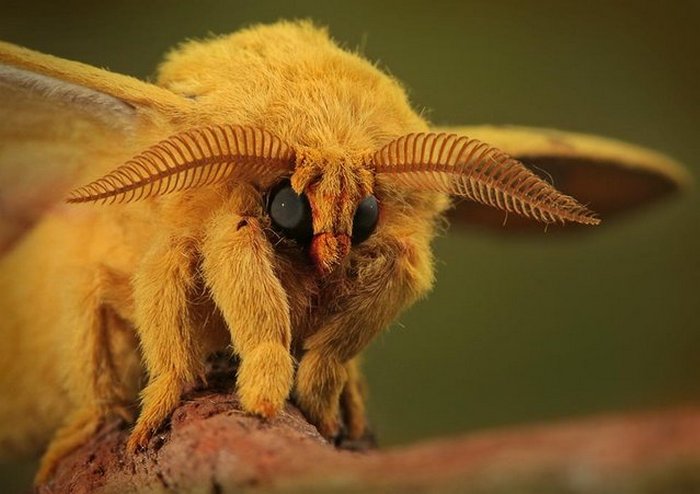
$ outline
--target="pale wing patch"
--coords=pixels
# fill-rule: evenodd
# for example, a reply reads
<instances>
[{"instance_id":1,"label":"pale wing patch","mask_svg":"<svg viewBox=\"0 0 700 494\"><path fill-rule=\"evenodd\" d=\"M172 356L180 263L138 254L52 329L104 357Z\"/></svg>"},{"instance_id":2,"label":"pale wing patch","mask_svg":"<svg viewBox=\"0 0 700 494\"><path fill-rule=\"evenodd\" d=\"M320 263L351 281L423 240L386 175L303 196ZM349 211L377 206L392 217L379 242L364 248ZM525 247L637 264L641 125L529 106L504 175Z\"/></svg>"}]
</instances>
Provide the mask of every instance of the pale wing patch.
<instances>
[{"instance_id":1,"label":"pale wing patch","mask_svg":"<svg viewBox=\"0 0 700 494\"><path fill-rule=\"evenodd\" d=\"M85 64L63 59L0 41L0 191L0 205L3 211L0 228L0 251L18 240L50 207L63 199L78 177L88 171L98 174L134 153L137 144L141 146L171 131L169 127L173 118L183 116L194 108L194 103L168 90L129 76L114 73Z\"/></svg>"},{"instance_id":2,"label":"pale wing patch","mask_svg":"<svg viewBox=\"0 0 700 494\"><path fill-rule=\"evenodd\" d=\"M28 77L26 71L3 66L0 72L0 255L21 238L54 205L63 201L84 170L93 167L99 172L106 157L108 164L116 162L105 155L131 132L136 115L134 108L113 97L44 76Z\"/></svg>"},{"instance_id":3,"label":"pale wing patch","mask_svg":"<svg viewBox=\"0 0 700 494\"><path fill-rule=\"evenodd\" d=\"M71 106L75 110L81 112L106 124L111 125L119 124L128 125L132 122L137 110L129 104L115 97L78 85L51 77L14 67L0 64L0 85L4 86L14 92L25 91L47 99L61 106Z\"/></svg>"}]
</instances>

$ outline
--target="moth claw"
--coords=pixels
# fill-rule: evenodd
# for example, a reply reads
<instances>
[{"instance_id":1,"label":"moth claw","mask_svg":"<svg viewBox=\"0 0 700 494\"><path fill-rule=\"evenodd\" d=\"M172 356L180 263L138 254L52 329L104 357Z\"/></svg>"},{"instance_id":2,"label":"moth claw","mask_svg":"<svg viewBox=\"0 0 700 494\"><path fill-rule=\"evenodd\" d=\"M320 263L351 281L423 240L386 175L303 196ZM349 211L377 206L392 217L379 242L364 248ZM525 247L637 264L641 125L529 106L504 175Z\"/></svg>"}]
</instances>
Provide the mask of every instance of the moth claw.
<instances>
[{"instance_id":1,"label":"moth claw","mask_svg":"<svg viewBox=\"0 0 700 494\"><path fill-rule=\"evenodd\" d=\"M152 436L152 433L146 430L140 430L143 428L136 427L132 432L129 437L126 444L126 452L133 455L146 450L149 442Z\"/></svg>"}]
</instances>

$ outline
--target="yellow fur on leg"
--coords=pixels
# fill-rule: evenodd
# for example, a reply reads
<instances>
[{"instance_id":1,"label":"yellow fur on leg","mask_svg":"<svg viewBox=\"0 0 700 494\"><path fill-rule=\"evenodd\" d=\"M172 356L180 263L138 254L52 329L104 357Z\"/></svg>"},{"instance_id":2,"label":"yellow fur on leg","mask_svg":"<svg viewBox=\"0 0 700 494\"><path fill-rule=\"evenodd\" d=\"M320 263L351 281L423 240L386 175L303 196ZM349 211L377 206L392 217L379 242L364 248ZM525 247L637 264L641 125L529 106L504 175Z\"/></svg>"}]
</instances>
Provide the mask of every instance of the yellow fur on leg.
<instances>
[{"instance_id":1,"label":"yellow fur on leg","mask_svg":"<svg viewBox=\"0 0 700 494\"><path fill-rule=\"evenodd\" d=\"M48 449L43 456L41 460L39 469L34 480L35 484L39 484L44 482L52 476L56 467L62 458L72 451L84 444L95 432L103 419L103 415L97 407L84 407L73 412L68 419L65 425L57 431Z\"/></svg>"},{"instance_id":2,"label":"yellow fur on leg","mask_svg":"<svg viewBox=\"0 0 700 494\"><path fill-rule=\"evenodd\" d=\"M335 358L326 356L317 351L309 351L304 355L297 370L295 392L297 403L311 423L315 424L321 434L328 439L333 439L338 435L340 426L339 407L340 394L347 379L347 373L345 367Z\"/></svg>"},{"instance_id":3,"label":"yellow fur on leg","mask_svg":"<svg viewBox=\"0 0 700 494\"><path fill-rule=\"evenodd\" d=\"M127 421L133 419L127 405L130 397L114 359L110 336L110 332L125 330L124 320L117 315L116 308L125 305L119 292L123 278L115 284L118 275L102 265L83 270L64 290L64 304L74 309L68 312L72 316L66 320L66 326L74 329L69 335L65 349L66 361L71 363L67 369L67 379L71 384L69 391L74 401L83 405L72 413L55 435L42 459L36 482L42 482L50 477L57 463L67 454L87 441L105 417L115 414Z\"/></svg>"},{"instance_id":4,"label":"yellow fur on leg","mask_svg":"<svg viewBox=\"0 0 700 494\"><path fill-rule=\"evenodd\" d=\"M132 452L146 445L151 435L156 431L178 404L184 385L195 380L203 371L203 362L201 342L194 333L189 310L190 298L195 287L195 275L196 255L190 240L173 235L163 235L153 246L144 259L134 279L136 329L140 338L142 350L150 381L142 393L142 410L126 447Z\"/></svg>"},{"instance_id":5,"label":"yellow fur on leg","mask_svg":"<svg viewBox=\"0 0 700 494\"><path fill-rule=\"evenodd\" d=\"M152 379L142 393L142 410L127 443L127 451L134 452L138 449L146 446L151 437L168 417L178 404L180 399L183 387L182 380L173 374L165 374Z\"/></svg>"},{"instance_id":6,"label":"yellow fur on leg","mask_svg":"<svg viewBox=\"0 0 700 494\"><path fill-rule=\"evenodd\" d=\"M67 311L65 325L71 329L64 352L69 364L67 368L71 395L76 403L96 403L107 413L113 405L123 405L128 398L124 383L120 380L120 370L114 360L110 334L119 331L129 330L117 312L124 303L118 294L122 283L128 283L127 279L120 279L120 284L115 284L117 275L105 266L100 265L87 268L75 276L73 283L65 286L63 305L73 310Z\"/></svg>"},{"instance_id":7,"label":"yellow fur on leg","mask_svg":"<svg viewBox=\"0 0 700 494\"><path fill-rule=\"evenodd\" d=\"M334 303L340 308L362 308L362 310L337 310L317 331L304 341L303 346L306 351L298 370L295 390L297 401L306 417L316 425L327 439L336 435L340 394L348 378L348 371L343 363L350 361L384 328L397 316L400 311L428 289L432 280L431 261L428 249L419 250L409 239L385 243L384 250L373 251L373 261L357 273L357 283L366 288L371 286L371 290L355 290L335 299ZM359 423L352 426L357 433ZM357 394L349 390L357 399ZM361 403L361 398L355 404Z\"/></svg>"},{"instance_id":8,"label":"yellow fur on leg","mask_svg":"<svg viewBox=\"0 0 700 494\"><path fill-rule=\"evenodd\" d=\"M204 255L203 272L215 302L221 311L230 331L233 348L241 360L237 380L238 391L244 410L266 417L272 417L281 410L288 395L293 381L293 360L289 351L291 340L291 326L287 296L274 271L274 251L266 237L262 226L256 218L240 216L241 204L230 204L222 208L209 225L203 250Z\"/></svg>"},{"instance_id":9,"label":"yellow fur on leg","mask_svg":"<svg viewBox=\"0 0 700 494\"><path fill-rule=\"evenodd\" d=\"M278 343L262 343L249 352L241 363L237 375L237 382L238 392L243 408L248 411L267 418L274 416L276 412L282 408L287 397L293 381L293 365L292 358L288 350Z\"/></svg>"},{"instance_id":10,"label":"yellow fur on leg","mask_svg":"<svg viewBox=\"0 0 700 494\"><path fill-rule=\"evenodd\" d=\"M361 438L365 433L367 427L363 378L360 371L357 359L352 359L346 363L345 367L348 377L342 392L340 399L340 403L342 410L343 420L347 430L347 437L351 440L356 440Z\"/></svg>"}]
</instances>

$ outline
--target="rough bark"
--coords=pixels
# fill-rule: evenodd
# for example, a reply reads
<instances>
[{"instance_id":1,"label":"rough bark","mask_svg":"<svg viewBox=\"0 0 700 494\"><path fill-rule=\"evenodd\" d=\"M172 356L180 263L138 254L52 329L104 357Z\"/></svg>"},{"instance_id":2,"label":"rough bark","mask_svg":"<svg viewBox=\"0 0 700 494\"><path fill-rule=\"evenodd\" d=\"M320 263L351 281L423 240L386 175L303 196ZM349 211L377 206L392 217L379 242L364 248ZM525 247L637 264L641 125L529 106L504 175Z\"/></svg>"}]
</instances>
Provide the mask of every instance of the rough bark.
<instances>
[{"instance_id":1,"label":"rough bark","mask_svg":"<svg viewBox=\"0 0 700 494\"><path fill-rule=\"evenodd\" d=\"M325 442L292 404L275 420L265 422L242 413L229 379L219 377L209 389L192 391L173 415L170 425L152 440L147 450L131 457L123 449L129 431L117 423L106 424L92 440L63 461L52 481L38 488L39 493L92 492L123 493L153 493L170 492L223 493L254 491L300 492L396 492L551 493L623 493L700 492L700 407L603 417L572 422L481 433L462 438L438 440L400 449L360 453L337 449Z\"/></svg>"}]
</instances>

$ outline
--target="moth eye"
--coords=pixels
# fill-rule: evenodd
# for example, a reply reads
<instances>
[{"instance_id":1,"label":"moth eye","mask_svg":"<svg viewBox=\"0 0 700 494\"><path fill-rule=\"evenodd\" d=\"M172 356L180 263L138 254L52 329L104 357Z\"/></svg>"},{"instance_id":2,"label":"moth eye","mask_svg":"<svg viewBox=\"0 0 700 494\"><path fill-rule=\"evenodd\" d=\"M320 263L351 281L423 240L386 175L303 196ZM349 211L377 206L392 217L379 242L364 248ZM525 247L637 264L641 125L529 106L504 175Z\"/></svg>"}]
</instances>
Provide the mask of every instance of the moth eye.
<instances>
[{"instance_id":1,"label":"moth eye","mask_svg":"<svg viewBox=\"0 0 700 494\"><path fill-rule=\"evenodd\" d=\"M378 220L379 215L378 200L371 195L364 198L359 204L356 210L353 221L352 244L359 244L368 238L375 230Z\"/></svg>"},{"instance_id":2,"label":"moth eye","mask_svg":"<svg viewBox=\"0 0 700 494\"><path fill-rule=\"evenodd\" d=\"M287 180L278 185L270 194L268 204L268 213L272 220L273 226L287 237L295 240L301 243L305 243L309 241L313 234L311 208L308 199L305 195L298 195L293 189Z\"/></svg>"}]
</instances>

